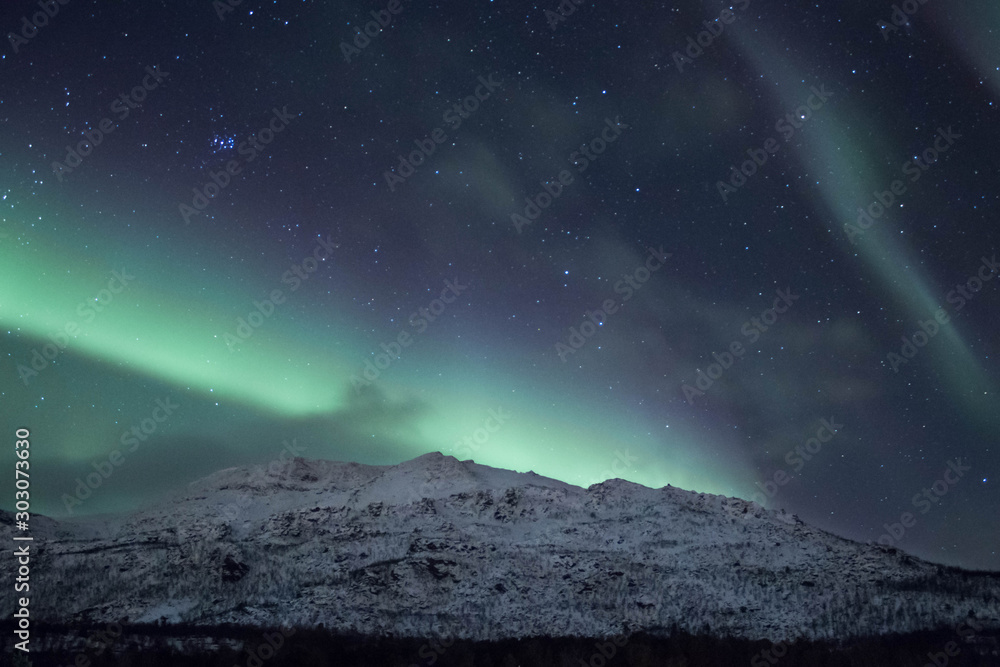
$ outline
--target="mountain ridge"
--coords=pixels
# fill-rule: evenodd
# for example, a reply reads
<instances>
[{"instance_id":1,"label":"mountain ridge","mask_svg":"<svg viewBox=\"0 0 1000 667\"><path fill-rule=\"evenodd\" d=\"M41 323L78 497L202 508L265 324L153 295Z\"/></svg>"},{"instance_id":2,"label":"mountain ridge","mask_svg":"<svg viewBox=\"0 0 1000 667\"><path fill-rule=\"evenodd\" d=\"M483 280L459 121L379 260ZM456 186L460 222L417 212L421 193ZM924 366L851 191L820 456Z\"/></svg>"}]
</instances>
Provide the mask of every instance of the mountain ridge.
<instances>
[{"instance_id":1,"label":"mountain ridge","mask_svg":"<svg viewBox=\"0 0 1000 667\"><path fill-rule=\"evenodd\" d=\"M754 502L666 486L655 489L615 478L585 488L530 473L518 473L432 452L394 466L293 458L267 466L226 468L194 482L165 503L119 516L51 522L42 555L53 574L40 582L40 620L106 620L128 604L136 621L314 626L373 635L426 636L434 633L472 639L565 635L608 636L633 632L665 633L669 627L774 641L799 637L818 639L915 631L957 623L971 614L989 626L1000 627L1000 573L974 573L929 563L889 547L858 543L808 525L784 511L767 510ZM554 608L544 609L539 600L559 600Z\"/></svg>"}]
</instances>

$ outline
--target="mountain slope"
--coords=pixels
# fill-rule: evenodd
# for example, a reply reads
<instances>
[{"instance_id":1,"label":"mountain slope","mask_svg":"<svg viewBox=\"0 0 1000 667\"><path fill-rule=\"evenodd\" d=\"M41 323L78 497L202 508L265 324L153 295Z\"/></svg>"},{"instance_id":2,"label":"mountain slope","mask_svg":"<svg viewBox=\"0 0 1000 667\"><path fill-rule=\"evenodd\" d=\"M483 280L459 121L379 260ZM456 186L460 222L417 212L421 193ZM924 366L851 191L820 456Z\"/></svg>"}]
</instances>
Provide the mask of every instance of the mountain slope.
<instances>
[{"instance_id":1,"label":"mountain slope","mask_svg":"<svg viewBox=\"0 0 1000 667\"><path fill-rule=\"evenodd\" d=\"M584 489L529 473L515 473L432 453L393 467L295 459L268 467L226 469L203 479L169 502L124 517L52 522L40 547L40 572L33 612L42 620L111 620L127 607L131 621L189 621L209 625L225 622L312 625L364 633L422 636L440 634L473 639L551 635L605 636L628 631L666 632L672 625L689 630L767 639L848 637L956 625L971 614L990 627L1000 627L1000 575L966 572L928 563L892 549L855 543L806 525L793 516L765 510L755 503L672 488L654 489L615 479Z\"/></svg>"}]
</instances>

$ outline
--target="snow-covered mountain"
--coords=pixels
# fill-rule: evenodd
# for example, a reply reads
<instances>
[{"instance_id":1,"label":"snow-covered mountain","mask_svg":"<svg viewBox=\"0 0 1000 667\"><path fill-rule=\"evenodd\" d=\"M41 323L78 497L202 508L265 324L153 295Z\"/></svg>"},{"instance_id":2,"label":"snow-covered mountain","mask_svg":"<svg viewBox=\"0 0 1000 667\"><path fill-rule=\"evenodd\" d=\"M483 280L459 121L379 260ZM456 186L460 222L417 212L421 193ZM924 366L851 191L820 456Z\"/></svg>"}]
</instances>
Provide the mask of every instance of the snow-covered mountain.
<instances>
[{"instance_id":1,"label":"snow-covered mountain","mask_svg":"<svg viewBox=\"0 0 1000 667\"><path fill-rule=\"evenodd\" d=\"M794 516L767 510L752 502L667 487L656 490L615 479L585 489L530 473L517 473L433 453L395 466L373 466L296 458L270 467L228 468L195 483L171 501L130 515L71 521L35 520L38 560L34 565L32 616L40 620L114 621L128 608L130 621L307 625L362 633L490 639L527 636L606 636L627 631L667 632L671 627L776 641L793 637L838 638L954 626L971 616L987 627L1000 628L1000 574L972 573L928 563L891 548L856 543L805 525Z\"/></svg>"}]
</instances>

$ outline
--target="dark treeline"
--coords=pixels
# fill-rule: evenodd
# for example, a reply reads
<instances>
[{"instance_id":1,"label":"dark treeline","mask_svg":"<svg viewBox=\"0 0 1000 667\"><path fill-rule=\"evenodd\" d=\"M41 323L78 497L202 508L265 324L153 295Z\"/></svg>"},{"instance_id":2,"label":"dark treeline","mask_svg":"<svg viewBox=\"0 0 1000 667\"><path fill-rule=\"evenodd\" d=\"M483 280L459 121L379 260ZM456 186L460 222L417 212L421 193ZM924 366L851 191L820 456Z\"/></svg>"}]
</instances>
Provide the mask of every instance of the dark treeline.
<instances>
[{"instance_id":1,"label":"dark treeline","mask_svg":"<svg viewBox=\"0 0 1000 667\"><path fill-rule=\"evenodd\" d=\"M806 665L818 667L919 667L923 665L984 667L1000 665L997 632L983 632L965 643L952 629L858 640L841 646L826 642L797 642L789 645L676 632L668 638L640 634L612 639L538 638L484 642L386 638L339 634L313 629L301 629L285 634L282 630L232 625L216 626L132 624L123 626L121 636L106 640L108 625L34 625L30 658L32 667L336 667L611 667L620 666L653 667L778 666ZM92 638L89 646L68 647L67 640ZM8 620L0 623L0 631L9 636L13 628ZM8 664L12 645L4 640L4 664ZM64 647L43 652L38 650L45 643ZM11 665L29 664L15 659Z\"/></svg>"}]
</instances>

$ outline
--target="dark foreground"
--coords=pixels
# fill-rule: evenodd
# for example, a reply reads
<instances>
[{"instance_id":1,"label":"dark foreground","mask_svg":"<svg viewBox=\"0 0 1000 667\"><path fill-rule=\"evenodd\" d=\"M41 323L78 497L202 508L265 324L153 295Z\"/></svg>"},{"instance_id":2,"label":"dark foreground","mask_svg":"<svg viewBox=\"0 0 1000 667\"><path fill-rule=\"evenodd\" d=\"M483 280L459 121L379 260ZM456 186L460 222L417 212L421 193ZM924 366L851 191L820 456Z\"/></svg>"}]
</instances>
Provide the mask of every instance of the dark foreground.
<instances>
[{"instance_id":1,"label":"dark foreground","mask_svg":"<svg viewBox=\"0 0 1000 667\"><path fill-rule=\"evenodd\" d=\"M641 634L610 639L536 638L490 642L377 638L335 634L322 630L268 630L236 626L203 627L186 625L36 625L31 628L30 654L13 651L13 624L6 620L0 623L3 634L3 665L95 667L116 666L143 667L352 667L531 667L614 667L619 665L669 667L804 665L820 667L1000 666L1000 633L987 631L957 634L955 629L852 641L839 646L829 642L799 642L787 645L675 632L669 639Z\"/></svg>"}]
</instances>

